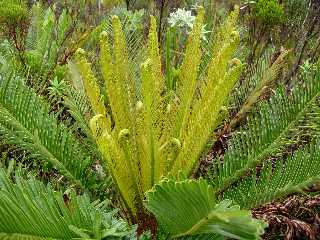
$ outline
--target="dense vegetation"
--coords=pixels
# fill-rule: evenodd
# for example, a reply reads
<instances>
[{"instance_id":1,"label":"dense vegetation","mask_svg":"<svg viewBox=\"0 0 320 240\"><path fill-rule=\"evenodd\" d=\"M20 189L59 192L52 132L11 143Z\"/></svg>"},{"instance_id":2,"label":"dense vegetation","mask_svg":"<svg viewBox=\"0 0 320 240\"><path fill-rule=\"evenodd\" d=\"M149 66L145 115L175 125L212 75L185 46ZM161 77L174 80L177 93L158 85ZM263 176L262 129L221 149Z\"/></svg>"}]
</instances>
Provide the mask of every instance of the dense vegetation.
<instances>
[{"instance_id":1,"label":"dense vegetation","mask_svg":"<svg viewBox=\"0 0 320 240\"><path fill-rule=\"evenodd\" d=\"M254 1L166 0L46 1L0 0L0 239L38 240L43 239L284 239L320 239L320 59L320 3L316 0L258 0Z\"/></svg>"}]
</instances>

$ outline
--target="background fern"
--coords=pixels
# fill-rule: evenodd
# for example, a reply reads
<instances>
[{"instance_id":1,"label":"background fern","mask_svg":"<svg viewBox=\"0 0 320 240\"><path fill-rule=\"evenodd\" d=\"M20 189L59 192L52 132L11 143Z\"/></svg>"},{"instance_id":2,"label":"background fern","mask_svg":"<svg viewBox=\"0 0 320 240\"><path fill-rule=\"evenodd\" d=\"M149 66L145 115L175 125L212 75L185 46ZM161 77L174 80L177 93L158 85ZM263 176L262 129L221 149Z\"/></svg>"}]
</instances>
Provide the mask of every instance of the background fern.
<instances>
[{"instance_id":1,"label":"background fern","mask_svg":"<svg viewBox=\"0 0 320 240\"><path fill-rule=\"evenodd\" d=\"M215 184L220 191L223 191L247 174L253 169L264 161L267 157L280 151L285 145L289 136L299 125L301 120L308 112L319 94L320 87L319 82L319 69L315 75L306 80L303 87L298 88L293 92L291 96L287 97L283 90L279 90L276 95L271 101L271 104L261 104L258 108L259 112L248 119L248 126L247 130L241 130L234 136L233 141L229 151L224 156L223 164L217 163L217 178Z\"/></svg>"},{"instance_id":2,"label":"background fern","mask_svg":"<svg viewBox=\"0 0 320 240\"><path fill-rule=\"evenodd\" d=\"M18 76L5 74L0 76L0 126L1 138L10 144L14 144L30 153L30 157L48 161L56 168L67 178L80 186L86 186L86 175L91 162L90 156L87 151L83 148L79 142L63 124L58 124L56 118L49 111L49 105L44 102L34 91L24 85L21 79Z\"/></svg>"},{"instance_id":3,"label":"background fern","mask_svg":"<svg viewBox=\"0 0 320 240\"><path fill-rule=\"evenodd\" d=\"M252 114L248 119L248 125L235 133L230 145L221 162L218 158L214 164L215 168L213 177L213 181L219 196L224 199L232 199L243 207L248 208L253 208L265 203L281 198L294 193L299 193L319 182L319 169L318 164L319 144L318 139L320 114L317 99L320 93L319 76L320 78L319 64L314 71L310 72L294 91L288 96L280 87L268 103L259 104L257 113ZM301 148L296 153L295 148ZM295 155L288 157L291 153Z\"/></svg>"},{"instance_id":4,"label":"background fern","mask_svg":"<svg viewBox=\"0 0 320 240\"><path fill-rule=\"evenodd\" d=\"M264 163L261 170L259 171L257 175L253 173L251 176L246 177L236 185L224 192L224 198L233 200L245 208L253 208L272 201L276 199L280 199L294 193L300 193L311 188L315 184L319 184L320 180L320 170L318 161L320 156L320 145L319 140L313 140L315 141L294 153L294 155L282 160L278 160L274 162L270 160Z\"/></svg>"},{"instance_id":5,"label":"background fern","mask_svg":"<svg viewBox=\"0 0 320 240\"><path fill-rule=\"evenodd\" d=\"M0 170L0 213L2 217L0 219L0 239L10 240L53 239L103 239L110 238L117 239L126 236L134 238L135 234L134 228L129 228L125 221L116 217L116 210L111 210L106 206L107 202L90 202L87 195L77 196L73 193L69 195L70 199L65 202L63 193L54 191L49 184L47 187L40 182L31 177L27 181L15 173L15 182L13 182L2 168Z\"/></svg>"}]
</instances>

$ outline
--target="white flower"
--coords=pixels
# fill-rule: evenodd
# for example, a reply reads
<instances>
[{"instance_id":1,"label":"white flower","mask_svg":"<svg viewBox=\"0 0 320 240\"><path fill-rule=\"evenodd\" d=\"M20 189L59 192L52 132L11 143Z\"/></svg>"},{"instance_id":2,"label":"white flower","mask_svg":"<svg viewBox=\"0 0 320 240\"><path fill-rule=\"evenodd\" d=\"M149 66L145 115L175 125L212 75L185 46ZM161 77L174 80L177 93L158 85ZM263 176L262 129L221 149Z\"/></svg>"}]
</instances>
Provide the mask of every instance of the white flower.
<instances>
[{"instance_id":1,"label":"white flower","mask_svg":"<svg viewBox=\"0 0 320 240\"><path fill-rule=\"evenodd\" d=\"M179 7L176 12L170 13L170 18L169 16L168 23L169 23L171 27L185 27L192 28L196 17L192 15L191 11L188 11L184 9L180 9Z\"/></svg>"},{"instance_id":2,"label":"white flower","mask_svg":"<svg viewBox=\"0 0 320 240\"><path fill-rule=\"evenodd\" d=\"M179 7L176 12L170 13L170 17L168 18L168 22L171 27L184 28L186 28L188 34L193 27L196 17L192 15L191 11L188 11L184 9L180 9ZM212 31L208 31L205 29L206 25L205 24L202 28L201 33L201 38L205 41L207 41L207 37L205 36Z\"/></svg>"}]
</instances>

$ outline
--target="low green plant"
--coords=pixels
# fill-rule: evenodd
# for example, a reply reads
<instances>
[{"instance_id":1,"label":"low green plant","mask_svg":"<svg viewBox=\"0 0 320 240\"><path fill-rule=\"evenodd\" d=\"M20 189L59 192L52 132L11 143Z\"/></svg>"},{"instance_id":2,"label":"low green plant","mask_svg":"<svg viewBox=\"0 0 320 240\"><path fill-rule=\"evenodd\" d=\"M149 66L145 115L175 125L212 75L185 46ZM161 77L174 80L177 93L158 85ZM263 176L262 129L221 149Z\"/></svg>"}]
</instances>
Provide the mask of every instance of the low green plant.
<instances>
[{"instance_id":1,"label":"low green plant","mask_svg":"<svg viewBox=\"0 0 320 240\"><path fill-rule=\"evenodd\" d=\"M47 81L50 76L56 77L61 81L64 77L66 70L63 66L59 66L59 64L63 65L63 56L66 50L65 43L66 37L71 34L72 20L65 8L57 18L54 11L51 7L45 10L39 3L32 6L32 15L31 22L26 40L26 48L25 55L26 63L29 69L29 72L34 75L37 80L33 84L40 88L48 85Z\"/></svg>"},{"instance_id":2,"label":"low green plant","mask_svg":"<svg viewBox=\"0 0 320 240\"><path fill-rule=\"evenodd\" d=\"M284 20L284 16L285 18L283 6L277 1L279 0L257 0L256 4L255 13L257 18L264 24L266 24L272 26L280 23Z\"/></svg>"},{"instance_id":3,"label":"low green plant","mask_svg":"<svg viewBox=\"0 0 320 240\"><path fill-rule=\"evenodd\" d=\"M108 208L108 201L100 202L99 201L91 202L87 195L83 195L77 196L74 191L67 195L61 192L54 191L50 185L46 186L32 177L25 179L20 176L18 170L14 175L14 180L2 169L0 169L0 213L2 217L0 219L0 239L14 240L18 239L22 240L33 239L39 240L52 239L125 239L135 238L135 227L131 227L122 219L116 216L117 210Z\"/></svg>"},{"instance_id":4,"label":"low green plant","mask_svg":"<svg viewBox=\"0 0 320 240\"><path fill-rule=\"evenodd\" d=\"M0 79L0 97L1 101L0 108L0 127L1 139L11 144L15 144L23 149L31 153L30 158L45 160L50 163L56 168L66 177L78 186L84 188L86 185L85 175L86 169L89 170L90 156L88 152L81 146L80 142L76 140L71 131L63 124L59 124L57 118L49 112L50 106L43 99L39 98L33 90L27 88L23 82L17 77L8 77L11 75L2 75ZM20 114L14 114L17 110ZM2 78L6 76L6 81Z\"/></svg>"},{"instance_id":5,"label":"low green plant","mask_svg":"<svg viewBox=\"0 0 320 240\"><path fill-rule=\"evenodd\" d=\"M24 58L23 54L25 47L24 43L27 32L27 28L29 20L29 11L24 0L1 0L0 3L0 37L4 37L8 39L12 44L16 50L20 60L24 65Z\"/></svg>"},{"instance_id":6,"label":"low green plant","mask_svg":"<svg viewBox=\"0 0 320 240\"><path fill-rule=\"evenodd\" d=\"M11 0L5 1L7 0L1 0L0 3L0 25L1 23L2 27L6 27L8 28L7 30L26 21L28 17L28 10L26 4L23 0Z\"/></svg>"}]
</instances>

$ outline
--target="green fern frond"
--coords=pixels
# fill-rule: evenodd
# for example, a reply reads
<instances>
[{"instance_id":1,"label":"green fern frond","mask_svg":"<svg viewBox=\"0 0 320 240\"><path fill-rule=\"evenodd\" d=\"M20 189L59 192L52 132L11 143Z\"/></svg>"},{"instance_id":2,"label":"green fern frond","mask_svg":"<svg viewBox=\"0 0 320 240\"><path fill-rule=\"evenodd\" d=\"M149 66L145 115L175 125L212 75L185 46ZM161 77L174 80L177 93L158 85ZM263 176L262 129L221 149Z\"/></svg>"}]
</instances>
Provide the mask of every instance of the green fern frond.
<instances>
[{"instance_id":1,"label":"green fern frond","mask_svg":"<svg viewBox=\"0 0 320 240\"><path fill-rule=\"evenodd\" d=\"M282 198L294 193L300 193L316 184L320 183L320 169L319 165L320 153L320 144L319 140L317 140L308 146L296 152L293 156L289 156L287 159L279 160L275 163L275 167L270 161L266 162L258 176L254 174L247 177L236 185L224 192L224 198L231 199L233 200L245 208L253 208L274 200Z\"/></svg>"},{"instance_id":2,"label":"green fern frond","mask_svg":"<svg viewBox=\"0 0 320 240\"><path fill-rule=\"evenodd\" d=\"M114 83L121 98L117 100L121 106L127 106L125 107L111 108L114 109L122 109L122 113L117 120L118 125L120 130L128 128L133 135L134 123L133 114L130 112L134 109L136 101L136 97L135 90L136 92L135 82L130 75L130 71L128 67L129 60L128 51L126 45L125 35L122 28L121 23L118 17L113 17L112 21L113 25L114 34L113 53L113 73Z\"/></svg>"},{"instance_id":3,"label":"green fern frond","mask_svg":"<svg viewBox=\"0 0 320 240\"><path fill-rule=\"evenodd\" d=\"M240 92L234 95L234 102L237 106L238 110L237 114L234 116L228 125L228 129L227 132L230 132L235 125L239 122L239 120L243 119L248 112L252 109L254 105L263 94L274 85L274 82L277 78L284 65L286 56L288 55L288 51L284 50L272 64L271 66L268 66L267 60L262 58L258 63L257 69L253 71L252 75L247 80L245 83L241 83L241 86L237 86L240 88Z\"/></svg>"},{"instance_id":4,"label":"green fern frond","mask_svg":"<svg viewBox=\"0 0 320 240\"><path fill-rule=\"evenodd\" d=\"M45 14L43 9L39 4L35 4L32 6L31 13L31 18L30 25L26 39L26 48L29 49L34 49L37 47L36 44L38 39L40 38L42 26L44 19Z\"/></svg>"},{"instance_id":5,"label":"green fern frond","mask_svg":"<svg viewBox=\"0 0 320 240\"><path fill-rule=\"evenodd\" d=\"M244 70L245 78L241 79L242 81L237 82L233 90L230 101L231 107L238 112L246 100L254 91L264 78L269 76L265 74L270 70L268 70L272 65L271 61L272 55L276 49L272 48L268 48L262 56L258 59L257 63L249 66ZM277 75L273 73L272 75Z\"/></svg>"},{"instance_id":6,"label":"green fern frond","mask_svg":"<svg viewBox=\"0 0 320 240\"><path fill-rule=\"evenodd\" d=\"M36 90L43 91L47 86L48 82L47 82L49 75L55 74L59 71L63 74L62 65L58 65L58 62L65 64L66 60L64 54L66 50L66 38L73 30L71 29L72 21L71 17L65 8L57 17L53 8L49 8L45 9L40 3L37 3L32 6L32 12L30 25L28 29L28 33L26 37L25 44L24 62L28 69L29 74L33 77L30 81L36 80L36 82L31 82ZM60 78L62 74L58 74Z\"/></svg>"},{"instance_id":7,"label":"green fern frond","mask_svg":"<svg viewBox=\"0 0 320 240\"><path fill-rule=\"evenodd\" d=\"M23 84L21 79L15 76L0 75L0 128L1 138L6 142L10 144L14 144L30 153L30 156L41 160L45 160L51 163L67 178L80 186L86 186L86 171L89 167L90 161L89 155L86 151L71 133L66 126L57 124L57 119L53 116L49 114L49 105L43 101L30 89Z\"/></svg>"},{"instance_id":8,"label":"green fern frond","mask_svg":"<svg viewBox=\"0 0 320 240\"><path fill-rule=\"evenodd\" d=\"M208 185L205 180L194 181L188 180L178 182L171 180L163 180L158 184L156 184L152 190L146 193L146 206L156 217L158 221L169 233L171 238L184 237L183 236L215 233L219 235L236 239L260 239L259 235L263 233L266 226L262 221L252 219L250 215L249 211L240 210L239 206L232 206L230 201L223 201L219 203L215 202L215 195L212 186Z\"/></svg>"},{"instance_id":9,"label":"green fern frond","mask_svg":"<svg viewBox=\"0 0 320 240\"><path fill-rule=\"evenodd\" d=\"M56 39L57 45L61 47L65 39L67 31L68 31L70 27L72 22L71 19L71 17L67 12L65 8L60 15L57 22Z\"/></svg>"},{"instance_id":10,"label":"green fern frond","mask_svg":"<svg viewBox=\"0 0 320 240\"><path fill-rule=\"evenodd\" d=\"M108 237L116 238L120 238L127 235L133 234L134 229L130 230L125 221L115 217L116 211L110 211L106 206L106 202L92 202L91 204L89 199L86 195L78 196L71 194L67 202L64 201L63 193L54 191L50 185L46 186L33 178L26 180L22 179L19 175L15 175L15 183L8 177L3 169L0 169L0 239L13 240L21 239L22 240L29 240L34 239L38 240L53 239L57 240L68 239L100 239Z\"/></svg>"},{"instance_id":11,"label":"green fern frond","mask_svg":"<svg viewBox=\"0 0 320 240\"><path fill-rule=\"evenodd\" d=\"M4 72L2 73L9 71L15 67L15 58L13 57L14 55L14 50L12 46L9 42L5 40L0 43L0 72Z\"/></svg>"},{"instance_id":12,"label":"green fern frond","mask_svg":"<svg viewBox=\"0 0 320 240\"><path fill-rule=\"evenodd\" d=\"M179 135L174 136L180 140L182 144L182 148L174 163L172 172L176 172L180 169L186 169L189 175L193 169L196 162L202 153L207 142L213 131L218 124L219 112L225 102L228 95L239 76L242 68L241 62L237 60L233 61L231 60L239 42L239 33L235 29L236 26L234 21L238 13L237 13L239 9L236 7L225 24L225 25L220 28L225 31L220 40L221 45L219 50L212 58L208 68L207 76L204 76L202 80L202 84L199 88L200 95L192 101L187 119L182 128Z\"/></svg>"},{"instance_id":13,"label":"green fern frond","mask_svg":"<svg viewBox=\"0 0 320 240\"><path fill-rule=\"evenodd\" d=\"M200 79L205 78L207 72L212 59L214 57L217 55L221 48L225 43L226 40L230 39L233 31L235 31L240 10L238 6L236 5L234 9L226 18L222 23L221 26L216 26L217 30L216 32L213 31L210 36L210 40L208 42L204 42L203 47L203 54L199 71L199 77Z\"/></svg>"},{"instance_id":14,"label":"green fern frond","mask_svg":"<svg viewBox=\"0 0 320 240\"><path fill-rule=\"evenodd\" d=\"M37 38L36 45L37 43L35 50L42 56L44 56L46 51L48 51L53 40L51 36L53 29L54 29L55 17L54 13L51 8L48 8L45 13L40 32Z\"/></svg>"},{"instance_id":15,"label":"green fern frond","mask_svg":"<svg viewBox=\"0 0 320 240\"><path fill-rule=\"evenodd\" d=\"M301 122L310 111L320 93L320 73L318 68L315 75L305 80L304 84L293 91L292 95L287 96L283 90L277 91L275 96L271 99L270 103L262 104L258 107L258 112L248 119L248 127L239 131L234 137L230 148L225 155L222 163L216 163L216 174L215 185L219 192L223 192L247 174L252 172L253 169L264 161L272 154L278 153L286 144L290 135L300 126Z\"/></svg>"},{"instance_id":16,"label":"green fern frond","mask_svg":"<svg viewBox=\"0 0 320 240\"><path fill-rule=\"evenodd\" d=\"M66 85L65 95L62 102L70 114L75 120L75 122L72 126L80 140L93 155L98 156L98 160L103 158L100 153L96 144L95 139L91 131L89 124L90 119L94 115L90 106L88 98L86 95L85 88L82 80L81 75L77 67L72 61L68 62L68 66L70 73L70 78L72 81L71 85ZM84 133L85 137L81 137Z\"/></svg>"}]
</instances>

